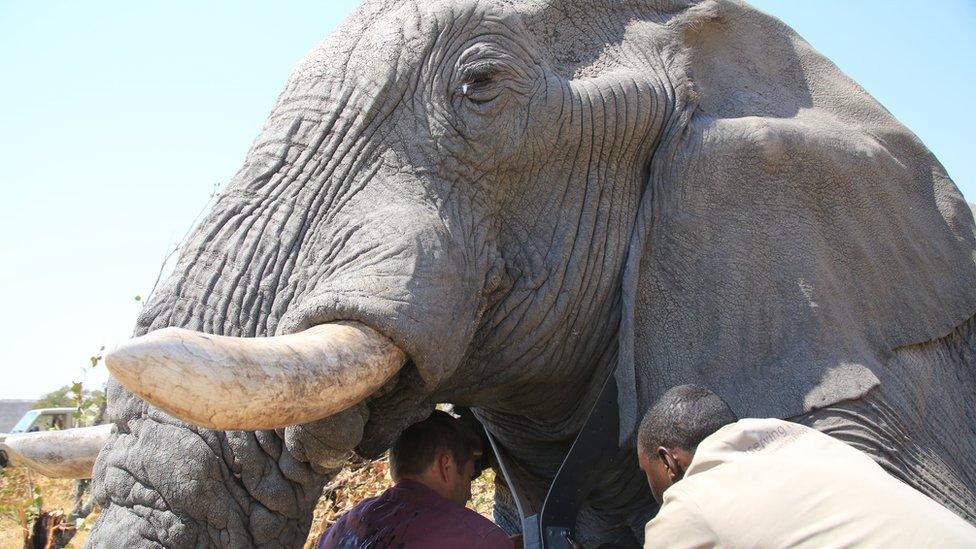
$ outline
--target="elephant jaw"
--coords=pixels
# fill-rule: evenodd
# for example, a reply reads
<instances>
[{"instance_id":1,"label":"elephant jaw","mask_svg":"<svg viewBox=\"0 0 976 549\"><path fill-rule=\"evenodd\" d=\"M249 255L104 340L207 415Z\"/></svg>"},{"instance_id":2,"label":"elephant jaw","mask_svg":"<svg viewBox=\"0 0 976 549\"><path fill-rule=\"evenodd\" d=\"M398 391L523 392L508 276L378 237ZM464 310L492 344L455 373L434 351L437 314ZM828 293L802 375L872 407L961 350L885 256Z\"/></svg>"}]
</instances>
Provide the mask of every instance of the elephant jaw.
<instances>
[{"instance_id":1,"label":"elephant jaw","mask_svg":"<svg viewBox=\"0 0 976 549\"><path fill-rule=\"evenodd\" d=\"M132 393L172 415L193 425L219 430L258 431L312 422L338 413L362 401L392 378L406 362L407 355L385 335L359 322L343 321L317 325L300 332L281 336L248 338L220 336L178 328L165 328L125 341L106 355L105 363L112 375Z\"/></svg>"},{"instance_id":2,"label":"elephant jaw","mask_svg":"<svg viewBox=\"0 0 976 549\"><path fill-rule=\"evenodd\" d=\"M95 459L111 433L113 425L106 424L97 426L11 435L4 439L3 444L13 464L25 466L39 473L52 478L83 479L91 478Z\"/></svg>"}]
</instances>

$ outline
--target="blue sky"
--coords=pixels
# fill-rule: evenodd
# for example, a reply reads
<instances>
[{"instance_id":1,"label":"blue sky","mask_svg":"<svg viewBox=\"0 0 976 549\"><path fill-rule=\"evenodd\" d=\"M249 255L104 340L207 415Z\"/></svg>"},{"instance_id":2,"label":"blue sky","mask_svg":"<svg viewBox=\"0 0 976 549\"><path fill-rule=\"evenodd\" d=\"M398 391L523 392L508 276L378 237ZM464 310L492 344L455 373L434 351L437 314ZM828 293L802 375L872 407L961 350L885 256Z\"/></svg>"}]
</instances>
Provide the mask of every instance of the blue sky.
<instances>
[{"instance_id":1,"label":"blue sky","mask_svg":"<svg viewBox=\"0 0 976 549\"><path fill-rule=\"evenodd\" d=\"M0 316L0 398L31 398L82 377L81 369L100 345L128 337L140 305L132 297L149 292L165 255L182 236L215 189L233 176L293 66L358 3L345 1L66 2L31 0L0 0L0 186L5 191L0 204L0 285L5 313ZM761 0L753 4L782 18L874 95L933 150L970 201L976 199L976 164L972 133L976 125L976 1L942 0L935 2ZM93 385L105 381L103 366L86 380Z\"/></svg>"}]
</instances>

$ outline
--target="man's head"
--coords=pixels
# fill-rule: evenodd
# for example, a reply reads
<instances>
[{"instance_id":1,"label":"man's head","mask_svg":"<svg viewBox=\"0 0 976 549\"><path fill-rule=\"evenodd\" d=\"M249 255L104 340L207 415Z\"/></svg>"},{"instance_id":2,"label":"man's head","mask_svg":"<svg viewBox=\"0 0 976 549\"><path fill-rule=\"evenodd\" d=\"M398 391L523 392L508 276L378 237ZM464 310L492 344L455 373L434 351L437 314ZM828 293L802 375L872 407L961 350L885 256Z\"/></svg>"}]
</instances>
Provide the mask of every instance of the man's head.
<instances>
[{"instance_id":1,"label":"man's head","mask_svg":"<svg viewBox=\"0 0 976 549\"><path fill-rule=\"evenodd\" d=\"M645 473L655 499L660 504L663 500L663 492L674 483L682 478L693 457L699 443L720 428L736 421L737 417L721 398L706 388L693 385L682 385L671 389L659 398L643 418L638 433L637 449L640 466Z\"/></svg>"},{"instance_id":2,"label":"man's head","mask_svg":"<svg viewBox=\"0 0 976 549\"><path fill-rule=\"evenodd\" d=\"M396 481L408 479L423 483L446 499L464 505L471 496L471 484L475 474L477 456L482 452L479 438L459 420L442 411L434 411L430 417L407 428L394 442L390 451L391 476Z\"/></svg>"}]
</instances>

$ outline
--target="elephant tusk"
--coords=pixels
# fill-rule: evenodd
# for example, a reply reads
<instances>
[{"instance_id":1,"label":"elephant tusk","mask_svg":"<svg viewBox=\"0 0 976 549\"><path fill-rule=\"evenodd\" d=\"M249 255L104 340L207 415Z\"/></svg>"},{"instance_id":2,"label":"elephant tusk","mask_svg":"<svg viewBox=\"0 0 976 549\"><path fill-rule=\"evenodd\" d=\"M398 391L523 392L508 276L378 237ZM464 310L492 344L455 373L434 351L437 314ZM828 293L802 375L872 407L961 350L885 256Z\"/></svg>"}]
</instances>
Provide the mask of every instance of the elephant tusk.
<instances>
[{"instance_id":1,"label":"elephant tusk","mask_svg":"<svg viewBox=\"0 0 976 549\"><path fill-rule=\"evenodd\" d=\"M3 442L12 464L25 466L43 475L53 478L86 479L91 477L95 459L111 433L113 424L96 425L98 426L9 435Z\"/></svg>"},{"instance_id":2,"label":"elephant tusk","mask_svg":"<svg viewBox=\"0 0 976 549\"><path fill-rule=\"evenodd\" d=\"M179 328L165 328L124 342L106 355L105 362L111 374L129 390L151 404L188 423L212 429L253 431L306 423L336 414L363 400L394 376L406 361L406 354L384 335L361 323L348 321L321 324L298 333L271 337L244 338L213 335Z\"/></svg>"}]
</instances>

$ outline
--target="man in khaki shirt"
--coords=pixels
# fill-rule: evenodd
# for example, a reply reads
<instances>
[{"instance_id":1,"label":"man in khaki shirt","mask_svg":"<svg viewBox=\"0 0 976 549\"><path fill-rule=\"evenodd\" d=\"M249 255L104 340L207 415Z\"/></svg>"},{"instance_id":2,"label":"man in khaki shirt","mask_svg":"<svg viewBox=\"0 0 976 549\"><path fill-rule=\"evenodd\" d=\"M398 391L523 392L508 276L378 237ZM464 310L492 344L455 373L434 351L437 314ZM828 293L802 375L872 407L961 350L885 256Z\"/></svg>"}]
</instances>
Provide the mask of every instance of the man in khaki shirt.
<instances>
[{"instance_id":1,"label":"man in khaki shirt","mask_svg":"<svg viewBox=\"0 0 976 549\"><path fill-rule=\"evenodd\" d=\"M768 548L803 547L976 547L976 529L944 507L890 475L865 454L829 436L802 425L776 419L738 419L721 398L705 388L687 385L668 390L643 418L638 436L638 459L661 509L645 527L645 547L755 547Z\"/></svg>"}]
</instances>

